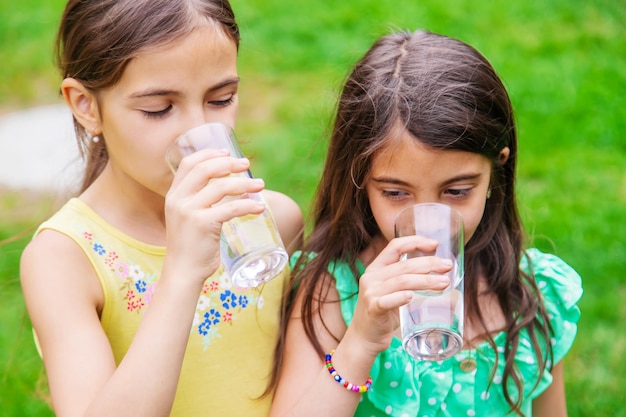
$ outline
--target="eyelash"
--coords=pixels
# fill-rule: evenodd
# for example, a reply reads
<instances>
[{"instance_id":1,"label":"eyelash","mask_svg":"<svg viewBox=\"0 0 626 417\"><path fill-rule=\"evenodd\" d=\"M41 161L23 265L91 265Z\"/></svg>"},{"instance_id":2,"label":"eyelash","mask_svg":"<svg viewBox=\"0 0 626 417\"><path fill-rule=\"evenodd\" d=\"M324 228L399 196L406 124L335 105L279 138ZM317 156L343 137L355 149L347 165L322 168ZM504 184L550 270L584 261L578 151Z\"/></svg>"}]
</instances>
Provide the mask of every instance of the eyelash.
<instances>
[{"instance_id":1,"label":"eyelash","mask_svg":"<svg viewBox=\"0 0 626 417\"><path fill-rule=\"evenodd\" d=\"M444 192L449 195L453 198L458 199L465 198L469 196L472 190L472 189L468 188L466 189L448 189Z\"/></svg>"},{"instance_id":2,"label":"eyelash","mask_svg":"<svg viewBox=\"0 0 626 417\"><path fill-rule=\"evenodd\" d=\"M142 111L147 118L156 119L164 117L174 106L170 105L162 110L154 112L146 111ZM212 101L208 103L218 107L226 107L233 103L234 99L234 95L231 95L228 99L224 100L216 101Z\"/></svg>"},{"instance_id":3,"label":"eyelash","mask_svg":"<svg viewBox=\"0 0 626 417\"><path fill-rule=\"evenodd\" d=\"M467 198L471 193L473 189L469 188L467 189L448 189L444 191L444 193L455 199L460 199ZM383 196L391 200L400 200L408 194L406 192L398 190L383 190L382 192Z\"/></svg>"},{"instance_id":4,"label":"eyelash","mask_svg":"<svg viewBox=\"0 0 626 417\"><path fill-rule=\"evenodd\" d=\"M399 190L383 190L382 192L383 196L391 200L399 200L403 197L407 195L407 193Z\"/></svg>"},{"instance_id":5,"label":"eyelash","mask_svg":"<svg viewBox=\"0 0 626 417\"><path fill-rule=\"evenodd\" d=\"M225 107L233 103L234 99L234 94L227 98L229 99L219 101L215 101L209 102L212 104L219 107Z\"/></svg>"},{"instance_id":6,"label":"eyelash","mask_svg":"<svg viewBox=\"0 0 626 417\"><path fill-rule=\"evenodd\" d=\"M164 117L172 108L172 105L169 105L169 106L162 110L154 112L145 111L142 111L145 117L148 118L153 118L155 119Z\"/></svg>"}]
</instances>

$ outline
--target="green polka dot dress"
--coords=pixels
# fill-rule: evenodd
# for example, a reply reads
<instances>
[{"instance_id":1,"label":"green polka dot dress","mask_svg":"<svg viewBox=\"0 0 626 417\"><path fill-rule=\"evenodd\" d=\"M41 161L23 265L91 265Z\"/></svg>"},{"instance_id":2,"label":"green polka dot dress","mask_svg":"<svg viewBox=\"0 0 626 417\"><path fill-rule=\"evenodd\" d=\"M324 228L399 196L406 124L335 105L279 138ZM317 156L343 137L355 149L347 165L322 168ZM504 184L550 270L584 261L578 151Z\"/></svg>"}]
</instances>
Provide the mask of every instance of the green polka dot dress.
<instances>
[{"instance_id":1,"label":"green polka dot dress","mask_svg":"<svg viewBox=\"0 0 626 417\"><path fill-rule=\"evenodd\" d=\"M371 374L374 382L371 390L363 395L355 415L359 417L389 416L406 417L434 416L439 417L505 416L510 410L503 393L504 350L505 334L500 332L494 339L498 349L494 351L486 341L473 350L464 350L448 360L436 362L414 360L404 352L399 339L394 337L389 348L379 354L372 367ZM543 253L536 249L529 249L527 253L539 287L544 299L554 333L552 342L555 363L559 362L571 348L576 334L580 311L576 304L582 294L581 279L577 273L558 257ZM548 370L539 375L539 368L527 333L521 332L519 350L514 360L525 382L523 395L522 410L526 416L531 416L532 400L542 393L552 382L552 377ZM343 317L347 325L351 322L357 299L354 295L358 290L358 286L348 265L337 261L328 269L336 279L337 288L342 299L341 308ZM520 268L529 271L529 260L524 257ZM358 264L359 273L364 273L363 264ZM514 393L518 392L511 383L509 392ZM496 369L496 354L499 358ZM490 385L491 374L495 371Z\"/></svg>"}]
</instances>

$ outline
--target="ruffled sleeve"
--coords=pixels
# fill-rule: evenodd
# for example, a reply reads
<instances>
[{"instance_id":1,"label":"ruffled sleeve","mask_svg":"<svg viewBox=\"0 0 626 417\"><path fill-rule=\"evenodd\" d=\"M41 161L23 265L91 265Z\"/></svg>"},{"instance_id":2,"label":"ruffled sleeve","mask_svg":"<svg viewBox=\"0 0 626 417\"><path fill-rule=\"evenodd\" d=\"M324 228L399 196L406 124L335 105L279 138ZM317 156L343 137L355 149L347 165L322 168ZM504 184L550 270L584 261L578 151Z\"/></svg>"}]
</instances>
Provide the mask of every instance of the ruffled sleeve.
<instances>
[{"instance_id":1,"label":"ruffled sleeve","mask_svg":"<svg viewBox=\"0 0 626 417\"><path fill-rule=\"evenodd\" d=\"M341 310L344 321L349 326L352 320L358 298L358 290L359 288L357 280L348 264L340 261L336 261L329 264L328 271L335 279L335 284L341 300ZM363 274L365 269L363 265L359 260L356 264L359 275Z\"/></svg>"},{"instance_id":2,"label":"ruffled sleeve","mask_svg":"<svg viewBox=\"0 0 626 417\"><path fill-rule=\"evenodd\" d=\"M334 277L336 288L342 301L341 306L342 316L347 326L351 323L358 298L358 283L351 268L346 262L340 261L332 261L327 268L328 273ZM312 252L304 254L300 251L296 251L290 258L290 266L293 271L298 261L302 256L306 256L305 265L318 255ZM363 264L357 260L356 264L359 275L363 274L365 268Z\"/></svg>"},{"instance_id":3,"label":"ruffled sleeve","mask_svg":"<svg viewBox=\"0 0 626 417\"><path fill-rule=\"evenodd\" d=\"M529 249L521 264L521 268L525 271L533 273L542 296L554 334L551 340L555 364L562 360L572 346L576 336L578 323L580 316L580 310L577 304L583 293L581 277L575 270L558 257L550 254L546 254L536 249Z\"/></svg>"}]
</instances>

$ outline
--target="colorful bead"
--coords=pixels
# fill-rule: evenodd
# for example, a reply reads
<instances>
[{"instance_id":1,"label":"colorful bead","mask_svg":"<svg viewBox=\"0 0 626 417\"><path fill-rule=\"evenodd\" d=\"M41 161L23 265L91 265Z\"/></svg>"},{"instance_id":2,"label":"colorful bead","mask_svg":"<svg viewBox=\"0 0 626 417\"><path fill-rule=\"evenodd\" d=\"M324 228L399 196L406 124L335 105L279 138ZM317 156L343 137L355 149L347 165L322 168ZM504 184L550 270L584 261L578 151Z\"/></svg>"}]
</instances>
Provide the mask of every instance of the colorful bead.
<instances>
[{"instance_id":1,"label":"colorful bead","mask_svg":"<svg viewBox=\"0 0 626 417\"><path fill-rule=\"evenodd\" d=\"M332 363L332 355L334 354L334 350L332 350L327 354L325 356L325 365L329 373L333 378L337 382L342 385L346 389L353 392L358 393L364 393L368 391L371 387L373 382L371 376L368 377L364 385L354 385L343 379L337 372L334 367Z\"/></svg>"}]
</instances>

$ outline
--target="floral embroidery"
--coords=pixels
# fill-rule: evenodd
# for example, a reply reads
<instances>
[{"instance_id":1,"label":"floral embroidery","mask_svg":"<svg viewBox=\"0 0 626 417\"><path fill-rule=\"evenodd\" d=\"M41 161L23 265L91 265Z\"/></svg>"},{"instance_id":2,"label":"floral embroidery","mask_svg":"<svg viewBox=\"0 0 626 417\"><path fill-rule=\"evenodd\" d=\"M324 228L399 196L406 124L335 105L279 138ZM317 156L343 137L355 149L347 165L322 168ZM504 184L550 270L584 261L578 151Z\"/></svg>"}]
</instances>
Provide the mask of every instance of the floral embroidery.
<instances>
[{"instance_id":1,"label":"floral embroidery","mask_svg":"<svg viewBox=\"0 0 626 417\"><path fill-rule=\"evenodd\" d=\"M93 247L94 251L99 255L103 255L107 252L106 251L103 247L103 246L97 243L93 245Z\"/></svg>"},{"instance_id":2,"label":"floral embroidery","mask_svg":"<svg viewBox=\"0 0 626 417\"><path fill-rule=\"evenodd\" d=\"M256 302L257 308L262 308L262 304L257 301L262 299L257 289L241 289L233 287L230 278L222 269L217 276L217 274L207 280L204 285L196 307L196 312L191 332L196 332L202 338L202 342L205 350L215 339L223 337L219 332L220 326L228 325L232 326L236 319L238 314Z\"/></svg>"},{"instance_id":3,"label":"floral embroidery","mask_svg":"<svg viewBox=\"0 0 626 417\"><path fill-rule=\"evenodd\" d=\"M226 312L224 316L224 322L231 322L232 320L232 313L228 312Z\"/></svg>"},{"instance_id":4,"label":"floral embroidery","mask_svg":"<svg viewBox=\"0 0 626 417\"><path fill-rule=\"evenodd\" d=\"M226 290L225 292L220 295L220 300L222 301L222 305L224 308L228 310L228 309L237 307L237 299L235 295L229 290Z\"/></svg>"},{"instance_id":5,"label":"floral embroidery","mask_svg":"<svg viewBox=\"0 0 626 417\"><path fill-rule=\"evenodd\" d=\"M120 278L125 279L128 275L129 274L128 265L125 263L120 261L114 265L114 269L116 273Z\"/></svg>"},{"instance_id":6,"label":"floral embroidery","mask_svg":"<svg viewBox=\"0 0 626 417\"><path fill-rule=\"evenodd\" d=\"M118 258L117 252L113 251L112 252L108 252L108 253L104 261L106 265L110 267L114 266L115 262Z\"/></svg>"},{"instance_id":7,"label":"floral embroidery","mask_svg":"<svg viewBox=\"0 0 626 417\"><path fill-rule=\"evenodd\" d=\"M196 306L191 334L199 336L205 351L214 340L222 337L219 330L223 326L231 326L235 325L238 314L251 306L259 310L263 308L264 300L258 289L243 289L234 287L228 274L221 268L217 273L208 279L204 284ZM145 271L142 266L127 259L121 259L119 254L112 248L105 247L91 232L85 231L82 235L96 255L100 257L103 264L114 274L119 278L120 285L119 289L121 298L126 301L126 312L134 314L143 314L148 308L157 285L159 271Z\"/></svg>"}]
</instances>

